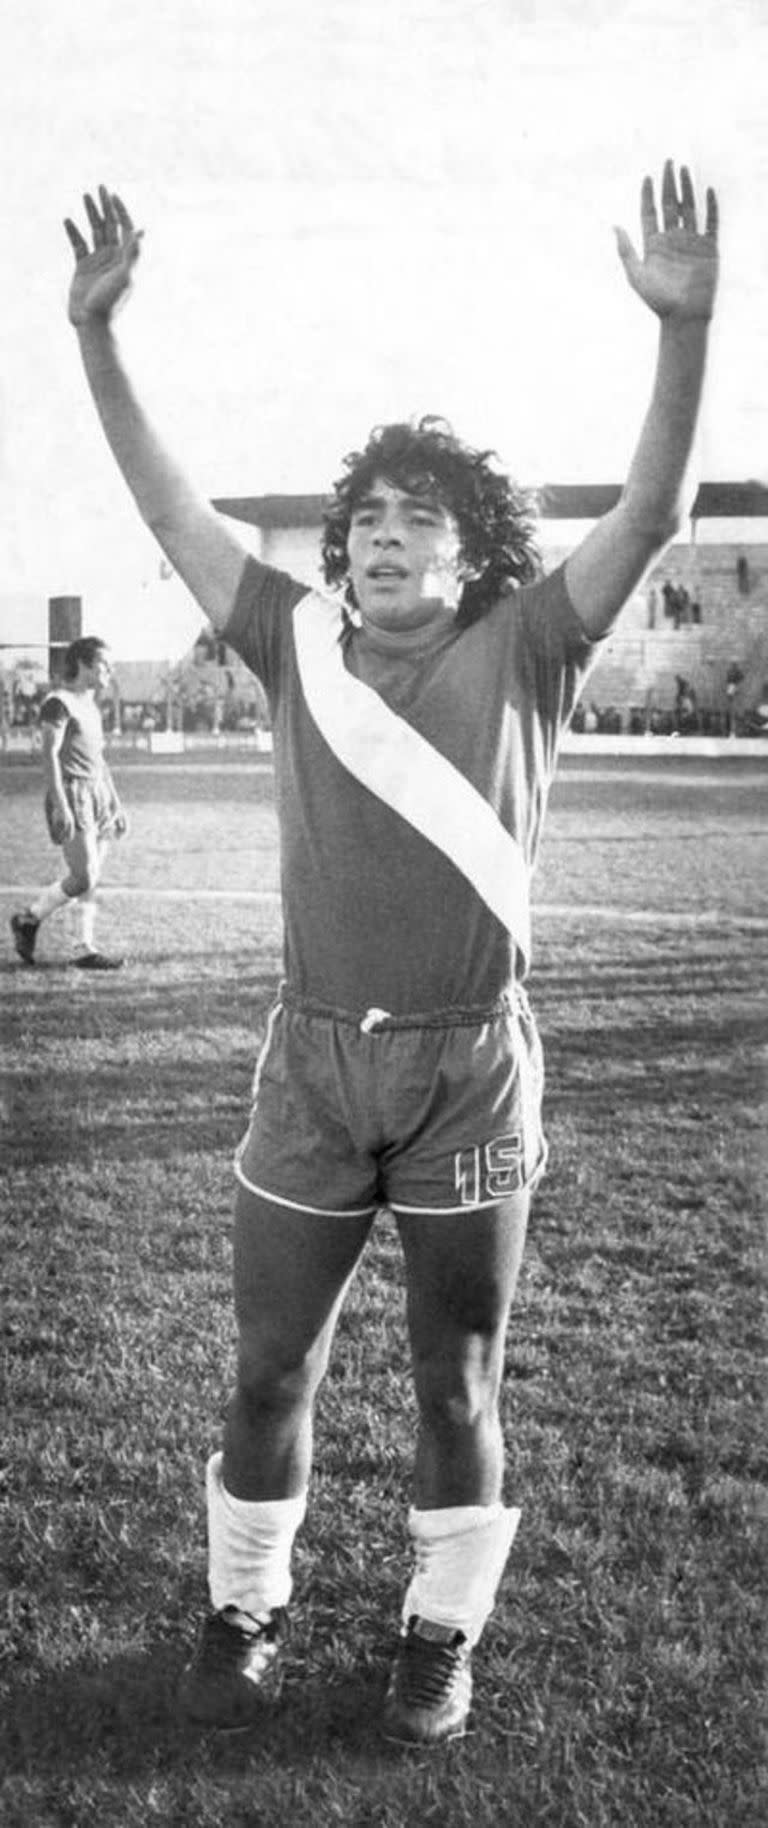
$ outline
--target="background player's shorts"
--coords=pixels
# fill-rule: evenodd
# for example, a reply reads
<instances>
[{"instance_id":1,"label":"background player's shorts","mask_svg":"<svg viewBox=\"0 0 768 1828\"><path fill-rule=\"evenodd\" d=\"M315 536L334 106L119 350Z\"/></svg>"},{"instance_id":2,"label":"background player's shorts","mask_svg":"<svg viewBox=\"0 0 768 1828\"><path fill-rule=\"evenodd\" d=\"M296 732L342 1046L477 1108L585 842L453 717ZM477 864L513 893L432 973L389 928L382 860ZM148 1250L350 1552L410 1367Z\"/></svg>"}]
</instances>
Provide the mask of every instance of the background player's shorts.
<instances>
[{"instance_id":1,"label":"background player's shorts","mask_svg":"<svg viewBox=\"0 0 768 1828\"><path fill-rule=\"evenodd\" d=\"M64 791L74 819L76 832L93 833L100 838L106 837L112 829L115 811L113 794L109 782L103 777L98 775L95 779L73 778L64 780ZM59 829L54 796L49 791L45 799L45 813L49 834L53 843L60 846L64 840Z\"/></svg>"},{"instance_id":2,"label":"background player's shorts","mask_svg":"<svg viewBox=\"0 0 768 1828\"><path fill-rule=\"evenodd\" d=\"M546 1152L541 1123L543 1068L540 1040L523 990L517 988L492 1009L438 1012L394 1018L374 1010L364 1017L328 1009L284 990L270 1015L265 1042L256 1067L251 1122L236 1159L237 1178L252 1191L290 1207L337 1216L359 1216L385 1205L398 1214L453 1214L494 1205L522 1188L533 1186L544 1169Z\"/></svg>"}]
</instances>

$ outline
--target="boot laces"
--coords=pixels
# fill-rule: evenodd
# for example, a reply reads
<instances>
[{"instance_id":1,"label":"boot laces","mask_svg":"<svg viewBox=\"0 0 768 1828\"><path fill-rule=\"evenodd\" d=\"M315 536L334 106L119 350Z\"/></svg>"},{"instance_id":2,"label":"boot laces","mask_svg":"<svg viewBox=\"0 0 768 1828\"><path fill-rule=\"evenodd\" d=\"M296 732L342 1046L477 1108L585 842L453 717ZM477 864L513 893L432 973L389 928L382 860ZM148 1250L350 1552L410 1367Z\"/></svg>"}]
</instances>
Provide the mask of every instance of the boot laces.
<instances>
[{"instance_id":1,"label":"boot laces","mask_svg":"<svg viewBox=\"0 0 768 1828\"><path fill-rule=\"evenodd\" d=\"M248 1654L274 1644L282 1633L283 1620L280 1609L276 1609L266 1621L254 1621L254 1630L248 1629L234 1619L227 1616L227 1612L218 1613L209 1618L206 1626L203 1653L206 1670L212 1677L218 1674L231 1674L233 1667L237 1667Z\"/></svg>"},{"instance_id":2,"label":"boot laces","mask_svg":"<svg viewBox=\"0 0 768 1828\"><path fill-rule=\"evenodd\" d=\"M465 1661L463 1650L466 1641L462 1632L457 1632L449 1643L437 1643L412 1632L404 1641L401 1650L402 1693L410 1705L433 1706L446 1698Z\"/></svg>"}]
</instances>

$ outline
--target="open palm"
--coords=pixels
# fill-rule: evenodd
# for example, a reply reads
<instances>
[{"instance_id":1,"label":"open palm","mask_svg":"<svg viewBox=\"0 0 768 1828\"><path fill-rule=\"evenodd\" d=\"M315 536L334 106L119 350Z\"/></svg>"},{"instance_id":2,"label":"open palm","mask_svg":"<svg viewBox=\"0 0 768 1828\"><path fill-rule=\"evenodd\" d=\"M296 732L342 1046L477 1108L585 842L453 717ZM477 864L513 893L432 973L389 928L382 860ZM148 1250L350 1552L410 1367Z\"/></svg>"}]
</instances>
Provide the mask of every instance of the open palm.
<instances>
[{"instance_id":1,"label":"open palm","mask_svg":"<svg viewBox=\"0 0 768 1828\"><path fill-rule=\"evenodd\" d=\"M680 320L712 316L718 276L717 228L718 224L717 201L713 189L707 189L705 232L698 231L693 185L688 168L681 166L679 193L671 160L665 163L661 193L662 222L659 226L652 179L644 179L641 195L641 223L643 239L643 259L639 257L624 229L617 229L617 246L630 284L647 305L661 317L674 317Z\"/></svg>"},{"instance_id":2,"label":"open palm","mask_svg":"<svg viewBox=\"0 0 768 1828\"><path fill-rule=\"evenodd\" d=\"M121 199L101 186L99 190L100 211L91 195L85 195L84 202L91 230L93 244L91 248L76 224L67 217L64 226L75 255L76 264L69 295L69 318L74 325L82 325L94 316L109 318L128 293L132 280L132 272L140 250L141 232L134 229L131 219Z\"/></svg>"}]
</instances>

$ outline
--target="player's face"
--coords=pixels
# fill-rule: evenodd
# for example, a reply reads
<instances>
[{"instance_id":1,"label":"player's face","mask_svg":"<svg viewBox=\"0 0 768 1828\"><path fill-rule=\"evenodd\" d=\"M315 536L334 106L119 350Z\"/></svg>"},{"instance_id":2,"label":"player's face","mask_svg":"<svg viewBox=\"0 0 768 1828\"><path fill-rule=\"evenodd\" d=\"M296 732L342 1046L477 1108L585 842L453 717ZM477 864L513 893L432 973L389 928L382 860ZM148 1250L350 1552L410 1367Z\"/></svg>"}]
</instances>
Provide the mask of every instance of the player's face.
<instances>
[{"instance_id":1,"label":"player's face","mask_svg":"<svg viewBox=\"0 0 768 1828\"><path fill-rule=\"evenodd\" d=\"M81 677L84 684L95 692L97 696L106 690L112 677L112 668L109 654L106 650L102 649L96 651L95 657L91 665L87 667L81 664Z\"/></svg>"},{"instance_id":2,"label":"player's face","mask_svg":"<svg viewBox=\"0 0 768 1828\"><path fill-rule=\"evenodd\" d=\"M462 585L460 536L456 519L435 494L412 494L378 478L352 511L347 545L350 575L363 624L391 632L421 627L455 617Z\"/></svg>"}]
</instances>

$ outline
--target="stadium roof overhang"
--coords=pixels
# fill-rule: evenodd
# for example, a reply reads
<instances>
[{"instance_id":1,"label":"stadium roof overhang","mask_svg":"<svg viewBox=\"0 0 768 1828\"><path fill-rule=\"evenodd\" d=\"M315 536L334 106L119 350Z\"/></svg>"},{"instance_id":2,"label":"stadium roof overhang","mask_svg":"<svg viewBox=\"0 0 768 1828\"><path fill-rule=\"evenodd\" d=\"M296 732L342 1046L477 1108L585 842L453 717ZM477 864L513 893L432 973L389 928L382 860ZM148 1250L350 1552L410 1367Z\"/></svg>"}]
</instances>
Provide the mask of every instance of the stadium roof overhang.
<instances>
[{"instance_id":1,"label":"stadium roof overhang","mask_svg":"<svg viewBox=\"0 0 768 1828\"><path fill-rule=\"evenodd\" d=\"M327 498L319 494L271 494L252 497L215 498L212 505L222 513L266 530L316 527L321 523ZM690 516L692 521L722 518L768 518L768 486L757 481L701 483ZM621 493L619 484L565 485L544 485L539 492L539 511L542 518L560 520L597 519L615 505Z\"/></svg>"}]
</instances>

